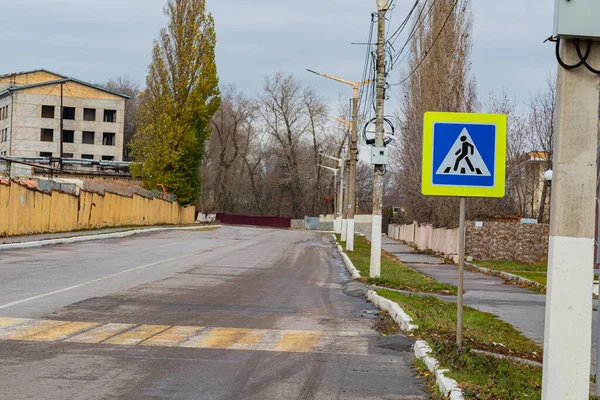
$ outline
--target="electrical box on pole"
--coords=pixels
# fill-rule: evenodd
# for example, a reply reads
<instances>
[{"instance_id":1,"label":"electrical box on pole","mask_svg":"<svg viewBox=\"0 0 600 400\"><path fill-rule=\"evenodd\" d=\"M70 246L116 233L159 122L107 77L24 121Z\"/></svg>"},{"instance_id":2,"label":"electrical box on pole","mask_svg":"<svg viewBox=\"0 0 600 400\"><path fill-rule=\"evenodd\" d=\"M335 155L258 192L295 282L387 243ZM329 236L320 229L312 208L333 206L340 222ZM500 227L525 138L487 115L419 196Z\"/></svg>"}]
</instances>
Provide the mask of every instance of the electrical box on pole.
<instances>
[{"instance_id":1,"label":"electrical box on pole","mask_svg":"<svg viewBox=\"0 0 600 400\"><path fill-rule=\"evenodd\" d=\"M555 0L555 10L554 33L554 37L565 38L600 39L600 25L599 21L600 13L600 0Z\"/></svg>"},{"instance_id":2,"label":"electrical box on pole","mask_svg":"<svg viewBox=\"0 0 600 400\"><path fill-rule=\"evenodd\" d=\"M371 147L371 164L374 165L388 165L388 155L389 153L387 148L385 147Z\"/></svg>"}]
</instances>

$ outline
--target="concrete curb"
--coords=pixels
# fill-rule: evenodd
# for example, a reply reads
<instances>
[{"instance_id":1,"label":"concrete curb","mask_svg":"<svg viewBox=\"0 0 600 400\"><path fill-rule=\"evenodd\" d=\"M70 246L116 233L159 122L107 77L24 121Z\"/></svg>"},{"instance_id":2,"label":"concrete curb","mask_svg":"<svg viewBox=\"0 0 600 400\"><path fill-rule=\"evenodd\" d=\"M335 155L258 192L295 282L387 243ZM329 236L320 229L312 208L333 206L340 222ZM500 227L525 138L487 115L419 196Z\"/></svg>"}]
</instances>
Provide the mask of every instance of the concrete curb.
<instances>
[{"instance_id":1,"label":"concrete curb","mask_svg":"<svg viewBox=\"0 0 600 400\"><path fill-rule=\"evenodd\" d=\"M130 237L137 234L161 231L178 230L196 230L206 228L218 228L222 225L212 225L208 226L178 227L165 227L157 228L139 229L103 234L80 236L65 238L43 240L17 243L4 244L0 245L0 251L4 250L23 249L59 244L67 244L79 242Z\"/></svg>"},{"instance_id":2,"label":"concrete curb","mask_svg":"<svg viewBox=\"0 0 600 400\"><path fill-rule=\"evenodd\" d=\"M465 266L472 270L489 275L494 276L500 277L508 281L511 281L527 285L528 286L534 286L542 288L546 288L546 285L524 278L520 276L505 272L490 269L478 266L469 262L465 262Z\"/></svg>"},{"instance_id":3,"label":"concrete curb","mask_svg":"<svg viewBox=\"0 0 600 400\"><path fill-rule=\"evenodd\" d=\"M351 275L353 279L360 279L361 277L360 273L355 267L350 259L339 244L337 244L337 238L334 233L332 236L338 250L343 260L346 267L346 268Z\"/></svg>"},{"instance_id":4,"label":"concrete curb","mask_svg":"<svg viewBox=\"0 0 600 400\"><path fill-rule=\"evenodd\" d=\"M419 328L417 325L412 324L413 320L409 315L405 313L398 303L394 302L383 297L378 295L376 292L371 290L367 293L367 297L369 301L382 310L388 312L394 320L394 321L400 325L402 331L409 333L414 330Z\"/></svg>"},{"instance_id":5,"label":"concrete curb","mask_svg":"<svg viewBox=\"0 0 600 400\"><path fill-rule=\"evenodd\" d=\"M439 368L439 362L431 356L432 350L426 341L420 340L415 342L414 351L416 358L423 360L430 372L435 375L438 388L443 395L451 400L464 400L463 394L456 381L445 376L445 372L450 370ZM377 293L371 290L367 295L368 300L381 309L388 312L392 317L400 326L403 331L409 333L418 328L417 325L412 324L413 320L398 304L378 295Z\"/></svg>"}]
</instances>

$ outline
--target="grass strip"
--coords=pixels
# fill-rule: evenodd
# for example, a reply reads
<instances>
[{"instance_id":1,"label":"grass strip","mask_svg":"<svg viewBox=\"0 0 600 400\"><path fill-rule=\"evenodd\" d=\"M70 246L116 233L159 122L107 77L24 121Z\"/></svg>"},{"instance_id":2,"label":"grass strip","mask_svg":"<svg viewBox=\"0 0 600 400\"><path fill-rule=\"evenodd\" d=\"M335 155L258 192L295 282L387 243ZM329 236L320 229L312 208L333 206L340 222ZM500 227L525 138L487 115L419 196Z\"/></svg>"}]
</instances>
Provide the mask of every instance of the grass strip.
<instances>
[{"instance_id":1,"label":"grass strip","mask_svg":"<svg viewBox=\"0 0 600 400\"><path fill-rule=\"evenodd\" d=\"M347 252L348 256L363 278L360 279L370 284L382 286L394 289L403 290L414 292L419 292L457 295L457 287L439 282L418 272L415 270L406 266L395 257L387 252L382 251L381 270L381 276L378 278L368 278L370 269L371 243L363 237L355 236L354 252ZM344 247L345 242L340 242L340 235L336 235L339 243Z\"/></svg>"},{"instance_id":2,"label":"grass strip","mask_svg":"<svg viewBox=\"0 0 600 400\"><path fill-rule=\"evenodd\" d=\"M473 261L476 265L493 270L505 272L525 278L536 282L545 285L547 284L547 264L541 263L521 263L512 261L498 260L484 260L480 261ZM540 288L529 288L534 291L540 292ZM545 290L541 290L541 292L545 292Z\"/></svg>"},{"instance_id":3,"label":"grass strip","mask_svg":"<svg viewBox=\"0 0 600 400\"><path fill-rule=\"evenodd\" d=\"M501 359L472 351L477 349L513 357L519 357L542 362L542 348L513 327L492 314L482 312L470 307L464 307L464 326L463 331L465 348L463 352L458 353L455 342L456 316L456 304L444 302L430 296L406 295L384 290L377 290L378 294L398 303L412 318L419 327L413 334L418 337L428 341L434 352L433 356L439 361L441 367L451 369L446 375L459 382L465 398L480 399L510 399L541 398L542 368L536 366L523 364L507 358ZM416 364L416 369L429 379L433 379L422 365Z\"/></svg>"}]
</instances>

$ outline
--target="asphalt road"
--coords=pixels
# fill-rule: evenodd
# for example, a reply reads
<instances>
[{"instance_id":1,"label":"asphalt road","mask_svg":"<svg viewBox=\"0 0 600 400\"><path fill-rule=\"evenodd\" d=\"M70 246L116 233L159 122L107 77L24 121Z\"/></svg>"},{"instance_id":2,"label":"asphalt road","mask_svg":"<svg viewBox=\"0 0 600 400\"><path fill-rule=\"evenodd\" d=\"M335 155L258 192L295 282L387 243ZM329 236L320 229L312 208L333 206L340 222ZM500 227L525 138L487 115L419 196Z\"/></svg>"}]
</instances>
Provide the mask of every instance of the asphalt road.
<instances>
[{"instance_id":1,"label":"asphalt road","mask_svg":"<svg viewBox=\"0 0 600 400\"><path fill-rule=\"evenodd\" d=\"M330 235L265 229L225 227L215 231L173 231L140 235L128 238L0 252L0 398L13 399L350 399L427 399L424 385L411 368L411 340L400 335L383 338L372 329L374 307L364 301L365 286L352 282L333 248Z\"/></svg>"}]
</instances>

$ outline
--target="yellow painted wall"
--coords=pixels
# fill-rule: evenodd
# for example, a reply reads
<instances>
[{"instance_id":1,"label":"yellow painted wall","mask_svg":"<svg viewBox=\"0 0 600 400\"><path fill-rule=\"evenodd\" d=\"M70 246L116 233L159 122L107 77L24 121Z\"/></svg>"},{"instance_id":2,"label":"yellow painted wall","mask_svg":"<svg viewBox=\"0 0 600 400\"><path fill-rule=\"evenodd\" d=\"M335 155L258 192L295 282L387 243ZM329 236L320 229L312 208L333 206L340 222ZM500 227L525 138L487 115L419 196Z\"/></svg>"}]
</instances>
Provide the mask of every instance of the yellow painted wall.
<instances>
[{"instance_id":1,"label":"yellow painted wall","mask_svg":"<svg viewBox=\"0 0 600 400\"><path fill-rule=\"evenodd\" d=\"M77 196L54 191L50 194L40 192L21 185L12 181L9 185L0 184L0 236L10 236L39 233L68 231L99 228L110 226L173 224L193 224L195 216L195 207L181 207L175 202L171 203L160 199L149 199L136 195L128 197L111 193L101 194L83 191Z\"/></svg>"}]
</instances>

